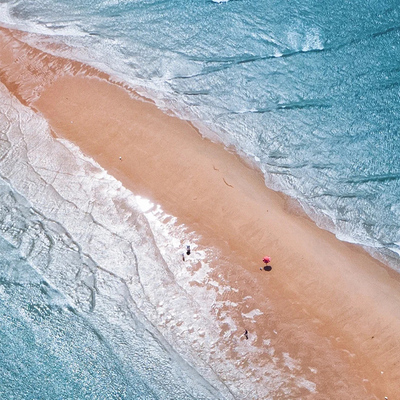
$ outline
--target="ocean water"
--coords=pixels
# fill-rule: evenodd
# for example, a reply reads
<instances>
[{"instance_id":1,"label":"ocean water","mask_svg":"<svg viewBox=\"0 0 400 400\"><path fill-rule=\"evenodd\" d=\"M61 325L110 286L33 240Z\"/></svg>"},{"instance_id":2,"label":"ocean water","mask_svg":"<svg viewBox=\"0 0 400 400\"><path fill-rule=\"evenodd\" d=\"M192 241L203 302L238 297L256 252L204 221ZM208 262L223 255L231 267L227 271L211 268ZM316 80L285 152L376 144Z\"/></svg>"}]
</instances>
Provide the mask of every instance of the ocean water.
<instances>
[{"instance_id":1,"label":"ocean water","mask_svg":"<svg viewBox=\"0 0 400 400\"><path fill-rule=\"evenodd\" d=\"M375 256L400 272L400 5L398 1L341 2L234 0L225 1L39 0L33 2L1 0L0 5L0 24L47 36L43 39L31 38L32 45L54 53L53 42L69 45L57 48L58 54L88 63L129 84L140 93L152 98L160 108L193 122L203 134L230 146L263 170L267 186L291 195L319 225L334 232L340 239L364 245ZM165 215L161 209L130 192L68 142L51 138L46 122L16 101L0 86L0 350L2 355L0 397L8 399L55 398L177 399L270 398L277 394L288 397L297 387L315 391L315 384L300 375L287 374L274 363L268 366L268 378L254 366L252 378L232 369L213 333L223 328L210 309L224 306L219 293L236 289L212 282L208 261L218 250L196 248L196 234L176 225L174 217ZM198 269L182 269L175 261L187 242L193 243ZM238 327L226 316L224 328L233 333Z\"/></svg>"},{"instance_id":2,"label":"ocean water","mask_svg":"<svg viewBox=\"0 0 400 400\"><path fill-rule=\"evenodd\" d=\"M347 2L339 1L322 2L304 1L283 2L246 0L242 1L81 1L77 0L24 2L2 0L0 22L26 30L50 35L52 40L70 45L74 50L64 48L63 55L80 59L108 72L156 101L159 106L195 123L203 133L230 145L257 164L265 174L266 184L297 199L318 224L332 231L341 239L368 246L375 256L383 256L393 268L399 268L400 238L400 203L399 110L400 6L397 0Z\"/></svg>"}]
</instances>

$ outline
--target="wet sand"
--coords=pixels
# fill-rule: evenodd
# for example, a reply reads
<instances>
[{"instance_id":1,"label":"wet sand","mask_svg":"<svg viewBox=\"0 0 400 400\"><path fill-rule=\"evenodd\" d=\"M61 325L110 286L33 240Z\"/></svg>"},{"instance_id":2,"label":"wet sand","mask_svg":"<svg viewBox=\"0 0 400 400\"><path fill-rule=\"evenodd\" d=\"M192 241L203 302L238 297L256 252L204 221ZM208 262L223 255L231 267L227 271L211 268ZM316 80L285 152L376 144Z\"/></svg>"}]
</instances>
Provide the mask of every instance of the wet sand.
<instances>
[{"instance_id":1,"label":"wet sand","mask_svg":"<svg viewBox=\"0 0 400 400\"><path fill-rule=\"evenodd\" d=\"M239 312L234 317L239 325L248 328L252 346L263 346L263 339L271 339L276 349L302 361L301 373L317 384L317 393L299 392L296 398L341 399L400 398L400 276L371 257L360 247L339 241L330 233L320 229L303 214L291 211L287 197L266 188L261 173L221 145L206 139L189 123L163 113L151 102L140 97L106 75L79 63L46 54L25 44L24 34L0 28L0 80L20 101L34 109L48 120L54 135L72 141L133 192L161 205L165 211L202 236L202 246L217 246L229 267L221 269L217 260L212 264L216 275L221 274L240 290L231 296L233 301L251 295L254 303L264 314L249 328ZM271 271L260 270L264 254L272 257Z\"/></svg>"}]
</instances>

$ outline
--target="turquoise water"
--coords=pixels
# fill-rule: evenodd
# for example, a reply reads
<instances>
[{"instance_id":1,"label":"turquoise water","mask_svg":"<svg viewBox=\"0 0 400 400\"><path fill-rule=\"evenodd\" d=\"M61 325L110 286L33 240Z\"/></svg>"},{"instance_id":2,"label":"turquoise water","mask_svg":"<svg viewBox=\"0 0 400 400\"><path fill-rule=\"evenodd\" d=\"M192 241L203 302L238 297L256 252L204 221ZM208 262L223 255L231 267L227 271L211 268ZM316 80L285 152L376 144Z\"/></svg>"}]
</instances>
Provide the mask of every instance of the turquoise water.
<instances>
[{"instance_id":1,"label":"turquoise water","mask_svg":"<svg viewBox=\"0 0 400 400\"><path fill-rule=\"evenodd\" d=\"M47 41L31 41L45 50L52 41L72 46L59 51L61 55L85 61L128 83L139 92L151 97L159 106L193 122L205 134L234 147L263 170L267 186L291 195L319 225L331 230L341 239L367 246L370 252L400 271L400 23L399 1L316 2L311 0L286 2L265 0L195 1L45 1L26 2L2 0L0 4L0 22L5 25L51 36ZM226 397L232 395L212 372L200 373L185 363L160 339L142 369L135 367L140 362L125 358L117 332L126 332L128 325L116 320L103 341L96 336L96 328L103 332L101 316L95 321L82 314L90 311L95 289L86 283L77 291L74 285L66 289L59 281L62 257L55 257L53 272L31 263L20 243L15 243L2 228L2 322L2 355L7 362L2 370L2 390L7 390L6 399L19 387L15 398L34 398L36 379L46 383L41 390L45 398L75 398L75 390L83 394L77 398L187 398ZM1 163L1 176L12 193L18 192L40 212L41 217L61 225L88 257L98 258L111 265L128 280L136 276L129 256L140 260L150 247L154 259L161 260L157 244L134 239L141 245L133 250L127 244L108 254L98 255L106 240L100 238L98 246L87 240L88 233L76 222L84 215L92 229L88 210L93 206L71 196L82 182L68 183L70 193L59 194L66 181L45 197L39 195L40 179L33 177L49 168L33 150L26 150L18 159L29 160L17 170L3 156ZM2 111L2 140L0 148L3 155L12 147L10 136L18 119L9 115L26 111L10 111L9 100L4 100ZM151 331L152 306L139 302L133 314ZM32 215L23 214L17 217L20 237L24 237ZM25 130L46 131L45 123L27 118ZM21 354L20 374L11 363L13 354ZM140 339L129 348L135 355L144 343ZM148 237L147 228L138 225L137 237ZM75 378L83 372L82 365L89 365L82 383ZM63 345L45 339L61 334ZM14 218L8 214L2 219L14 227ZM104 188L104 202L110 210L109 194ZM10 331L21 338L11 346ZM70 383L54 390L54 381ZM39 375L26 378L31 370L41 370ZM102 221L104 230L116 221ZM151 369L155 363L169 367ZM12 375L15 383L3 384ZM112 314L106 312L104 318L109 322ZM38 134L37 139L41 144L46 140ZM89 355L82 355L89 344ZM77 339L87 335L88 342ZM29 169L34 161L40 166ZM105 369L115 375L103 374ZM171 371L169 376L159 371Z\"/></svg>"},{"instance_id":2,"label":"turquoise water","mask_svg":"<svg viewBox=\"0 0 400 400\"><path fill-rule=\"evenodd\" d=\"M124 285L118 277L107 271L98 269L93 261L81 251L62 226L45 218L5 183L0 181L0 224L3 237L0 241L0 398L5 399L216 399L222 397L211 385L205 381L182 360L135 307L135 302L123 297Z\"/></svg>"},{"instance_id":3,"label":"turquoise water","mask_svg":"<svg viewBox=\"0 0 400 400\"><path fill-rule=\"evenodd\" d=\"M108 71L155 99L159 105L195 122L207 134L209 129L225 143L230 144L255 161L265 173L267 185L287 193L298 200L319 224L333 231L342 239L381 249L395 269L399 264L399 259L394 253L400 253L399 118L400 7L397 1L341 2L294 1L287 4L278 1L220 1L47 1L23 2L3 1L3 21L27 30L51 34L55 40L75 46L74 56Z\"/></svg>"},{"instance_id":4,"label":"turquoise water","mask_svg":"<svg viewBox=\"0 0 400 400\"><path fill-rule=\"evenodd\" d=\"M2 322L0 327L1 351L0 395L2 399L49 398L158 398L153 391L148 388L134 371L126 370L117 354L115 354L106 339L97 332L94 326L69 305L65 298L45 281L15 250L9 243L1 239L0 280L0 317Z\"/></svg>"}]
</instances>

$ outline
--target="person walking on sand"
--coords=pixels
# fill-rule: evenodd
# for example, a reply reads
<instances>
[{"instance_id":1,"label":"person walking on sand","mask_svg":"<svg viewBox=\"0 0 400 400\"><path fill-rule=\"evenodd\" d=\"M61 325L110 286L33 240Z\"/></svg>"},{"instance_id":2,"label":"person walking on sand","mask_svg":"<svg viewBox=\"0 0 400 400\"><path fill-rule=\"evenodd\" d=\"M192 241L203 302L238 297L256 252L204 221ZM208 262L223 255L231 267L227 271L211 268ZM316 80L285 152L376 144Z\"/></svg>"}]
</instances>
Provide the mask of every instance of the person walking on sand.
<instances>
[{"instance_id":1,"label":"person walking on sand","mask_svg":"<svg viewBox=\"0 0 400 400\"><path fill-rule=\"evenodd\" d=\"M247 341L248 339L248 331L249 330L245 329L244 336L246 339Z\"/></svg>"},{"instance_id":2,"label":"person walking on sand","mask_svg":"<svg viewBox=\"0 0 400 400\"><path fill-rule=\"evenodd\" d=\"M189 255L191 254L191 250L189 245L187 245L187 249L186 254Z\"/></svg>"}]
</instances>

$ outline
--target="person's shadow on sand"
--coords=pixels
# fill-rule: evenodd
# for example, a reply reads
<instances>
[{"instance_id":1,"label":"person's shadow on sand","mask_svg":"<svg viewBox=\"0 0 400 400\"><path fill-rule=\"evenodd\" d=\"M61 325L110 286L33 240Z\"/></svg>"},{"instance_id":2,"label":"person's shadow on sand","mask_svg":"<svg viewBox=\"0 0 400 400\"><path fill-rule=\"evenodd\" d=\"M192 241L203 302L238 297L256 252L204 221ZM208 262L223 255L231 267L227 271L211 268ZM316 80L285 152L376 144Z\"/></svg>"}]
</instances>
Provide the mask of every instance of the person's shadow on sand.
<instances>
[{"instance_id":1,"label":"person's shadow on sand","mask_svg":"<svg viewBox=\"0 0 400 400\"><path fill-rule=\"evenodd\" d=\"M272 270L272 266L268 265L265 265L263 268L264 271L271 271Z\"/></svg>"}]
</instances>

